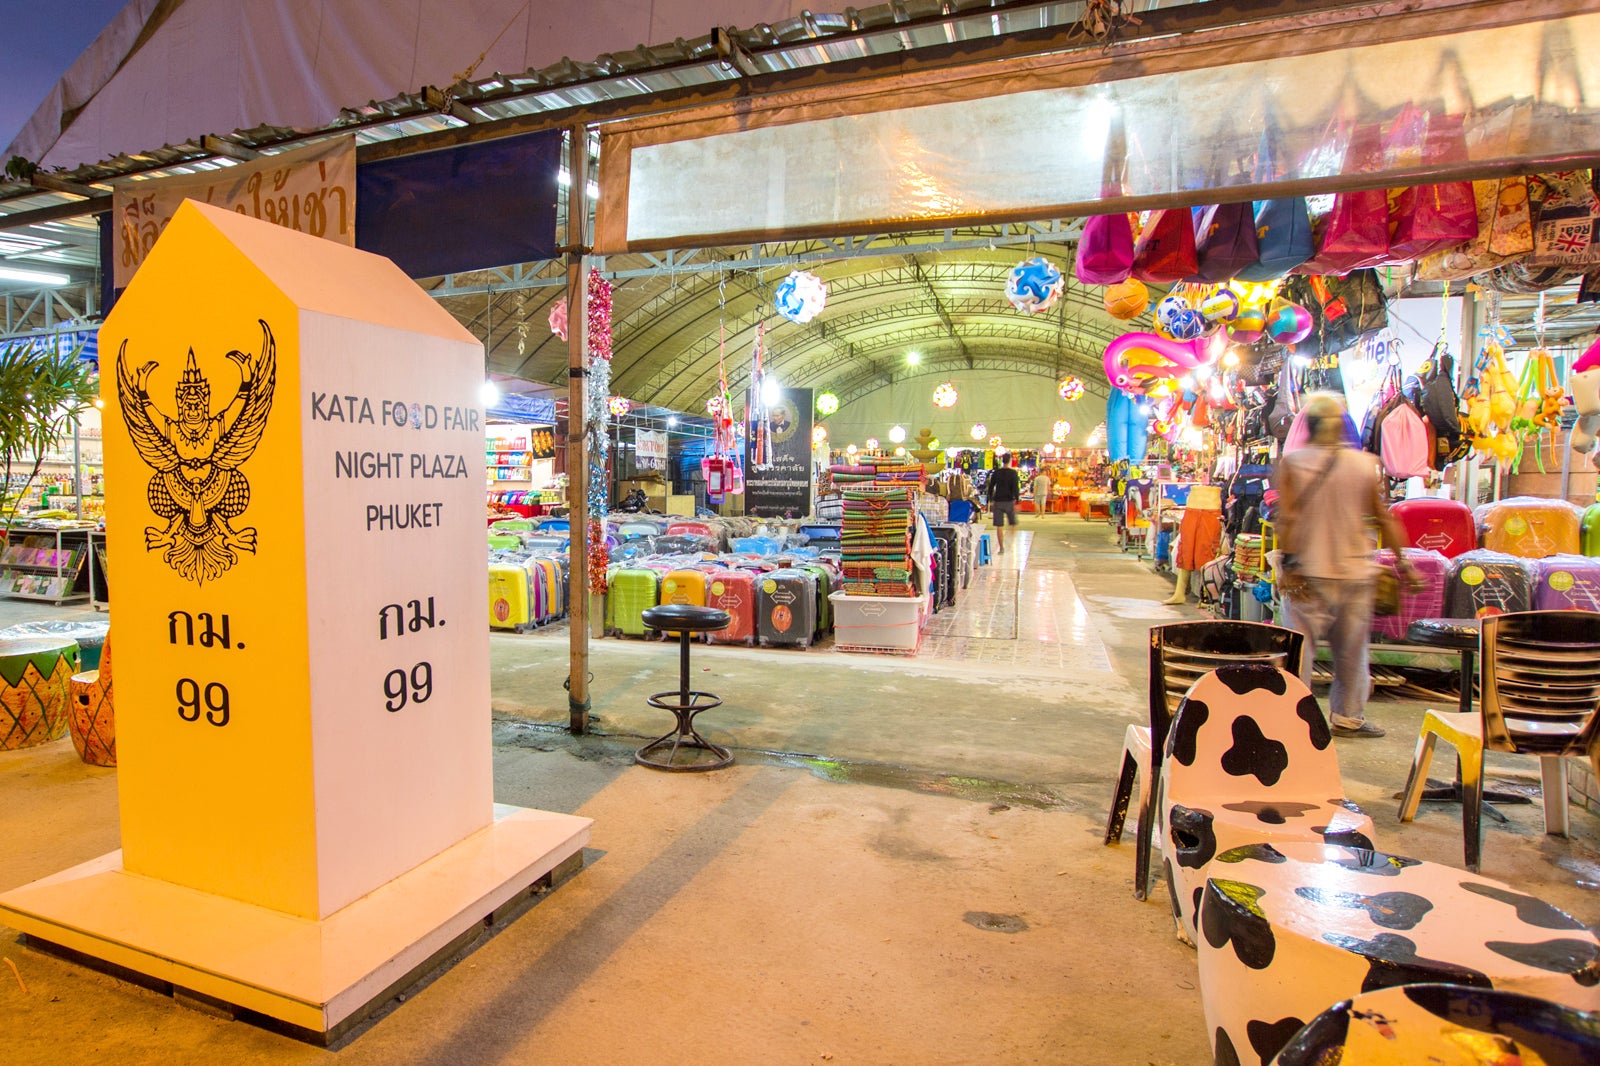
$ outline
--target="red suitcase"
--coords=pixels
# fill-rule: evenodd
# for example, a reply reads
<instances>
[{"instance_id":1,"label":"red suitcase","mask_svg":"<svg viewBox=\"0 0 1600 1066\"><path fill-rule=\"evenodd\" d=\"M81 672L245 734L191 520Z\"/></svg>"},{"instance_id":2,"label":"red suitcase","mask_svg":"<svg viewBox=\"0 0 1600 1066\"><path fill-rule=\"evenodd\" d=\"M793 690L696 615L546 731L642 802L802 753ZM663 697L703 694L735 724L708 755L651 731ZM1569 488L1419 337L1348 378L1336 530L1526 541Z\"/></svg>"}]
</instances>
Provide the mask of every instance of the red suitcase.
<instances>
[{"instance_id":1,"label":"red suitcase","mask_svg":"<svg viewBox=\"0 0 1600 1066\"><path fill-rule=\"evenodd\" d=\"M737 643L753 645L757 638L755 576L750 571L724 568L711 571L708 575L706 606L724 610L730 615L731 623L727 629L707 634L710 643Z\"/></svg>"},{"instance_id":2,"label":"red suitcase","mask_svg":"<svg viewBox=\"0 0 1600 1066\"><path fill-rule=\"evenodd\" d=\"M1392 507L1393 513L1407 532L1411 547L1437 552L1450 559L1477 547L1477 532L1471 508L1459 501L1428 498L1403 500Z\"/></svg>"},{"instance_id":3,"label":"red suitcase","mask_svg":"<svg viewBox=\"0 0 1600 1066\"><path fill-rule=\"evenodd\" d=\"M1406 549L1405 557L1424 584L1420 590L1412 591L1405 583L1401 583L1400 612L1393 616L1374 616L1372 631L1375 639L1403 640L1411 622L1421 619L1443 617L1445 595L1450 561L1438 551ZM1376 565L1394 570L1394 553L1390 548L1377 551L1374 561Z\"/></svg>"}]
</instances>

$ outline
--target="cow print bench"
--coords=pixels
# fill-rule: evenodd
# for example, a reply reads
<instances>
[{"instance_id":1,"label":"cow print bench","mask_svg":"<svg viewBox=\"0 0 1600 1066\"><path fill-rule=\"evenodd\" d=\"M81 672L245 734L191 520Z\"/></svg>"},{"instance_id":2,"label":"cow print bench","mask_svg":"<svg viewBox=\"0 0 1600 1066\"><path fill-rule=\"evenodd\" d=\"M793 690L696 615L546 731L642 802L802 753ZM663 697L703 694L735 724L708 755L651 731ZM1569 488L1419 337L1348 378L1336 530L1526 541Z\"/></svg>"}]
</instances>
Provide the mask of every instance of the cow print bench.
<instances>
[{"instance_id":1,"label":"cow print bench","mask_svg":"<svg viewBox=\"0 0 1600 1066\"><path fill-rule=\"evenodd\" d=\"M1600 1010L1600 937L1566 913L1498 882L1443 865L1359 848L1300 843L1260 843L1222 852L1210 865L1200 907L1198 948L1202 1001L1216 1066L1268 1064L1302 1027L1330 1005L1360 994L1420 982L1516 992L1584 1011Z\"/></svg>"},{"instance_id":2,"label":"cow print bench","mask_svg":"<svg viewBox=\"0 0 1600 1066\"><path fill-rule=\"evenodd\" d=\"M1332 843L1372 849L1372 819L1343 796L1343 786L1329 726L1314 696L1297 677L1270 665L1225 666L1197 680L1179 707L1166 743L1166 766L1161 779L1164 866L1180 938L1195 943L1195 921L1209 864L1218 853L1247 844L1279 842Z\"/></svg>"}]
</instances>

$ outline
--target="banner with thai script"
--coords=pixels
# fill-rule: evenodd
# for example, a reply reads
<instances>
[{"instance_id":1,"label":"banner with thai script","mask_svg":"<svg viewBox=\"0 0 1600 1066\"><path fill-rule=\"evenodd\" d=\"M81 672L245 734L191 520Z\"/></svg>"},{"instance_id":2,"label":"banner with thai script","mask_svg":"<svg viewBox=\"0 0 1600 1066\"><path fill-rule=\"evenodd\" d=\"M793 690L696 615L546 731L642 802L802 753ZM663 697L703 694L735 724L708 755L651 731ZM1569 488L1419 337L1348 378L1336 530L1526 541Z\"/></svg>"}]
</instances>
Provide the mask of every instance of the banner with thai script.
<instances>
[{"instance_id":1,"label":"banner with thai script","mask_svg":"<svg viewBox=\"0 0 1600 1066\"><path fill-rule=\"evenodd\" d=\"M113 197L112 258L116 289L125 288L184 199L192 199L350 246L355 244L356 151L353 134L300 149L202 173L117 185Z\"/></svg>"},{"instance_id":2,"label":"banner with thai script","mask_svg":"<svg viewBox=\"0 0 1600 1066\"><path fill-rule=\"evenodd\" d=\"M636 459L639 464L654 469L665 469L668 455L668 434L664 431L637 430L635 436Z\"/></svg>"}]
</instances>

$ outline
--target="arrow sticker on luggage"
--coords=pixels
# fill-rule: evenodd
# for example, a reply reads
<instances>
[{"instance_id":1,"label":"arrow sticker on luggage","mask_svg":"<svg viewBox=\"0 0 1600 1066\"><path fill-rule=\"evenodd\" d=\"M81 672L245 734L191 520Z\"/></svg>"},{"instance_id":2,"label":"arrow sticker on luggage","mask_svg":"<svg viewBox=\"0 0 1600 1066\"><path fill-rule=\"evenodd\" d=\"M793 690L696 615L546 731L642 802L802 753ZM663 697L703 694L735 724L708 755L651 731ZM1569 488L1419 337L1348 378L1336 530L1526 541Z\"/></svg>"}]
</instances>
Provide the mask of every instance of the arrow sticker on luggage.
<instances>
[{"instance_id":1,"label":"arrow sticker on luggage","mask_svg":"<svg viewBox=\"0 0 1600 1066\"><path fill-rule=\"evenodd\" d=\"M1423 549L1443 551L1453 543L1453 538L1446 534L1439 532L1433 532L1425 535L1417 539L1416 546Z\"/></svg>"},{"instance_id":2,"label":"arrow sticker on luggage","mask_svg":"<svg viewBox=\"0 0 1600 1066\"><path fill-rule=\"evenodd\" d=\"M863 604L858 609L860 614L866 616L875 617L883 615L886 610L885 606L881 604Z\"/></svg>"},{"instance_id":3,"label":"arrow sticker on luggage","mask_svg":"<svg viewBox=\"0 0 1600 1066\"><path fill-rule=\"evenodd\" d=\"M792 589L782 587L773 592L769 593L773 601L777 603L786 605L795 603L796 597Z\"/></svg>"},{"instance_id":4,"label":"arrow sticker on luggage","mask_svg":"<svg viewBox=\"0 0 1600 1066\"><path fill-rule=\"evenodd\" d=\"M719 598L719 606L726 608L737 609L741 607L744 601L737 593L729 592Z\"/></svg>"}]
</instances>

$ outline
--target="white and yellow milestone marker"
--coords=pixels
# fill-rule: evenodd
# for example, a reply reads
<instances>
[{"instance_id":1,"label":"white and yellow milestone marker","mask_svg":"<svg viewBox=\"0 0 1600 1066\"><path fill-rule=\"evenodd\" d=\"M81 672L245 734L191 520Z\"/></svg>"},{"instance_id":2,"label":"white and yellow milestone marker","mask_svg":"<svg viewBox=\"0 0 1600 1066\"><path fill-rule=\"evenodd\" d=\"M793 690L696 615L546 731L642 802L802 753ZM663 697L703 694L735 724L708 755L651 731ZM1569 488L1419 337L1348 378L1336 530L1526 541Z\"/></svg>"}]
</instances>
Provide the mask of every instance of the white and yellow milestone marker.
<instances>
[{"instance_id":1,"label":"white and yellow milestone marker","mask_svg":"<svg viewBox=\"0 0 1600 1066\"><path fill-rule=\"evenodd\" d=\"M122 850L0 897L0 921L51 942L318 1034L328 1034L490 912L578 852L588 838L589 820L493 804L487 634L484 625L481 344L388 260L190 201L175 216L100 331L109 553L116 565L117 715Z\"/></svg>"}]
</instances>

